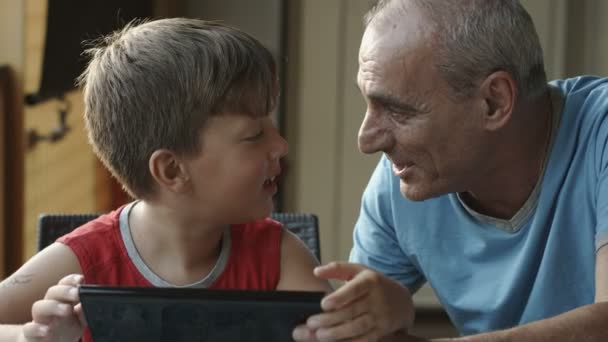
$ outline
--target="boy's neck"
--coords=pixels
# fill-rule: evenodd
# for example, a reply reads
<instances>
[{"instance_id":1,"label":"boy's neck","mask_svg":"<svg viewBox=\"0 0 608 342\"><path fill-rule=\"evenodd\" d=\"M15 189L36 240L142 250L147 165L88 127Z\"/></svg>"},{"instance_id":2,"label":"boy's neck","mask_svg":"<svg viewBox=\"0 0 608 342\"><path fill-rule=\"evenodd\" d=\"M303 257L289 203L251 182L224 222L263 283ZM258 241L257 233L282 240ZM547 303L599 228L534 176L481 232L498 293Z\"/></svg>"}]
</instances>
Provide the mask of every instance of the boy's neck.
<instances>
[{"instance_id":1,"label":"boy's neck","mask_svg":"<svg viewBox=\"0 0 608 342\"><path fill-rule=\"evenodd\" d=\"M129 224L134 243L142 259L158 276L175 285L184 285L193 283L202 279L211 272L217 261L221 250L222 235L227 226L215 225L208 225L195 217L185 214L178 208L173 208L144 201L141 201L134 205L129 216Z\"/></svg>"}]
</instances>

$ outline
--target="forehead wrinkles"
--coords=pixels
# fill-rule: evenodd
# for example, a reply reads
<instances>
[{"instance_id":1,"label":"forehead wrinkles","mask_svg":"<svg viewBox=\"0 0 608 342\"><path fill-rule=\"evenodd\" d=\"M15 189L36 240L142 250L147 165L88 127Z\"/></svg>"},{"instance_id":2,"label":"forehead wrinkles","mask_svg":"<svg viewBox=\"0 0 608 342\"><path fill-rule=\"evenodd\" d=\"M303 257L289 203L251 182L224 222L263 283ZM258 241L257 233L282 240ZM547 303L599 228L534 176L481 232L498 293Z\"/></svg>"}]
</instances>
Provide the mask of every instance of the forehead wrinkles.
<instances>
[{"instance_id":1,"label":"forehead wrinkles","mask_svg":"<svg viewBox=\"0 0 608 342\"><path fill-rule=\"evenodd\" d=\"M427 82L427 80L421 78L425 73L426 68L413 68L405 63L403 56L382 63L372 59L362 58L357 75L357 83L363 96L373 101L386 101L386 103L399 103L403 105L408 105L424 113L429 110L429 104L426 99L434 94L435 88L435 84Z\"/></svg>"},{"instance_id":2,"label":"forehead wrinkles","mask_svg":"<svg viewBox=\"0 0 608 342\"><path fill-rule=\"evenodd\" d=\"M391 58L387 56L369 55L362 55L359 61L359 68L357 74L357 83L363 93L367 95L376 95L380 94L391 95L396 95L402 91L406 77L402 57L395 55Z\"/></svg>"},{"instance_id":3,"label":"forehead wrinkles","mask_svg":"<svg viewBox=\"0 0 608 342\"><path fill-rule=\"evenodd\" d=\"M374 60L362 58L359 63L359 66L357 74L357 80L359 83L373 81L377 79L382 77L382 69L378 62Z\"/></svg>"}]
</instances>

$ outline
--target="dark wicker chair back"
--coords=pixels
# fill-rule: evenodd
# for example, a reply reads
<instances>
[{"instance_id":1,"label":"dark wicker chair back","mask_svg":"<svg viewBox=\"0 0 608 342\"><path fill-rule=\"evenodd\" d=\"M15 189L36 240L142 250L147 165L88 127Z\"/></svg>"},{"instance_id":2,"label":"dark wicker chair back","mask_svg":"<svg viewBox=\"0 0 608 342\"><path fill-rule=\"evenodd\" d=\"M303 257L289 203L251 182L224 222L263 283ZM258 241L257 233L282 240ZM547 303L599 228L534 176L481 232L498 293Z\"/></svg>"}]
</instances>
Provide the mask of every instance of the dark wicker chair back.
<instances>
[{"instance_id":1,"label":"dark wicker chair back","mask_svg":"<svg viewBox=\"0 0 608 342\"><path fill-rule=\"evenodd\" d=\"M37 246L38 252L54 242L58 238L70 232L76 228L98 217L100 214L43 214L39 217L38 226L38 237ZM273 219L282 223L286 229L292 232L302 240L319 261L320 259L320 247L318 225L318 220L315 214L277 213L270 215Z\"/></svg>"}]
</instances>

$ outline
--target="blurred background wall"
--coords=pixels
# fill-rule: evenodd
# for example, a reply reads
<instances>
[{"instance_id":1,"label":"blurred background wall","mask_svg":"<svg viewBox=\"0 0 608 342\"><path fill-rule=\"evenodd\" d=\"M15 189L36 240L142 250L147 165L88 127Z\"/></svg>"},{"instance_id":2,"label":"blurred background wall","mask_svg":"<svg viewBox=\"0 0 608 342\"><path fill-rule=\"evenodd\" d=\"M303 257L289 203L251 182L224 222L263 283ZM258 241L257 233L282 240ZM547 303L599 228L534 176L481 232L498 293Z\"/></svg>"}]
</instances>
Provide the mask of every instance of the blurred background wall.
<instances>
[{"instance_id":1,"label":"blurred background wall","mask_svg":"<svg viewBox=\"0 0 608 342\"><path fill-rule=\"evenodd\" d=\"M227 1L155 0L155 16L187 16L208 19L221 19L254 34L271 49L282 65L284 86L282 93L281 125L291 146L285 182L282 187L281 208L286 211L312 212L320 217L323 261L347 259L351 244L352 228L357 217L361 193L379 156L365 156L357 151L356 135L365 110L364 103L355 84L358 45L363 31L362 16L369 7L370 0L233 0ZM0 273L13 270L35 252L37 216L44 212L106 212L126 197L117 196L117 187L99 165L87 144L83 126L81 94L76 90L65 94L71 105L67 120L70 130L62 140L54 143L43 141L29 148L26 139L29 131L50 132L57 124L57 112L63 104L55 99L31 106L25 106L22 113L6 113L23 121L23 140L6 142L6 131L1 124L0 158L4 158L0 175L0 207ZM608 23L604 20L608 15L608 2L601 0L523 0L524 4L533 16L544 48L548 74L551 79L581 74L608 75ZM18 87L26 94L36 90L40 83L47 16L47 0L0 0L0 65L8 65L15 71ZM13 166L4 152L9 149L21 149L23 153L23 209L6 212L7 207L14 195L6 192L6 186L15 180L4 177ZM425 289L416 297L419 305L437 305L429 289ZM23 221L17 226L7 223L10 216L19 216Z\"/></svg>"}]
</instances>

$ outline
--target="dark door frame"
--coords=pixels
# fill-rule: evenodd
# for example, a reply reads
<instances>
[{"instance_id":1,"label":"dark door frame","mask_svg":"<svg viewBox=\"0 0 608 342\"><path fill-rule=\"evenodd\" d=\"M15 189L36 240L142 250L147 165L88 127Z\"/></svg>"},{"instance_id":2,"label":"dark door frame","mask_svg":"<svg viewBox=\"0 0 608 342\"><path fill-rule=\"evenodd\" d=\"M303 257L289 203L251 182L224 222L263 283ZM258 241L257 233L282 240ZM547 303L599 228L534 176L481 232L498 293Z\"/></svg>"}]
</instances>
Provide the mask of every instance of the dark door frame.
<instances>
[{"instance_id":1,"label":"dark door frame","mask_svg":"<svg viewBox=\"0 0 608 342\"><path fill-rule=\"evenodd\" d=\"M0 227L0 232L3 236L4 245L0 247L0 252L4 253L4 264L0 269L0 279L11 274L22 264L23 252L24 188L24 159L25 151L23 129L23 95L14 70L7 66L0 66L0 118L4 123L4 129L0 136L3 140L4 160L0 161L4 171L4 190L1 196L3 196L4 214Z\"/></svg>"}]
</instances>

